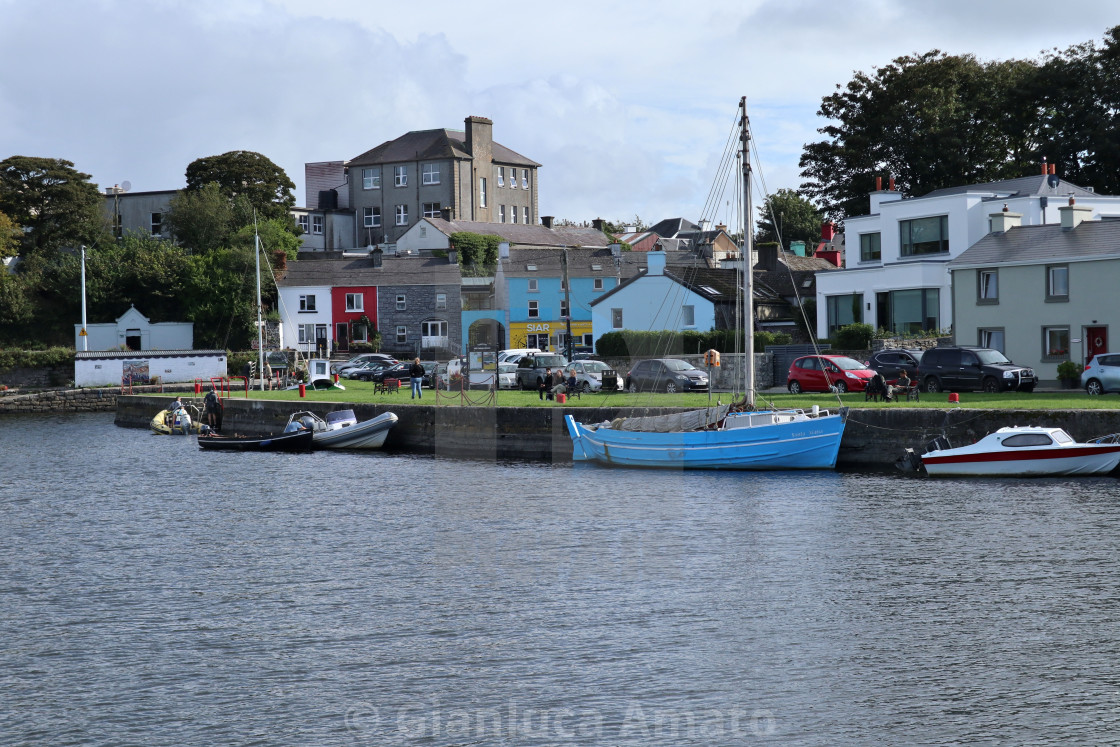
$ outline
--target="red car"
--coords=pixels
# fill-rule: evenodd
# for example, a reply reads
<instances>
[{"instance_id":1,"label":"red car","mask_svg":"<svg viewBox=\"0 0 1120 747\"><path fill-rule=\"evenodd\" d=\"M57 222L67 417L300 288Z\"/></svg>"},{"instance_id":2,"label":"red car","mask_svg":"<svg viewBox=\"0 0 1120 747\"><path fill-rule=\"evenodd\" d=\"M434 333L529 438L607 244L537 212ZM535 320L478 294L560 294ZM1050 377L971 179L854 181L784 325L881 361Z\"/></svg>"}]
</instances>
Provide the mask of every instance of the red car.
<instances>
[{"instance_id":1,"label":"red car","mask_svg":"<svg viewBox=\"0 0 1120 747\"><path fill-rule=\"evenodd\" d=\"M852 391L864 391L868 383L876 374L863 363L846 356L833 355L801 356L790 365L787 380L787 387L790 392L796 394L805 391L828 391L833 387L841 393Z\"/></svg>"}]
</instances>

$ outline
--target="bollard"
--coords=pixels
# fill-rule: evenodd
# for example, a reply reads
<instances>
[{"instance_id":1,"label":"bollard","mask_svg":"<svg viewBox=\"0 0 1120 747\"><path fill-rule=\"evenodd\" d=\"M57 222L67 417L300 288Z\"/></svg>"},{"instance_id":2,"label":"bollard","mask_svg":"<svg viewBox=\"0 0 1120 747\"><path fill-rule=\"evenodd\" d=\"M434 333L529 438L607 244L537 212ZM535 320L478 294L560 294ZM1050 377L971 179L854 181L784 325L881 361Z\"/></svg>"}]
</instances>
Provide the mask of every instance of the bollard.
<instances>
[{"instance_id":1,"label":"bollard","mask_svg":"<svg viewBox=\"0 0 1120 747\"><path fill-rule=\"evenodd\" d=\"M303 399L306 395L306 385L302 381L299 385L299 396Z\"/></svg>"},{"instance_id":2,"label":"bollard","mask_svg":"<svg viewBox=\"0 0 1120 747\"><path fill-rule=\"evenodd\" d=\"M196 380L194 384L194 394L198 395L199 394L201 393L201 382Z\"/></svg>"},{"instance_id":3,"label":"bollard","mask_svg":"<svg viewBox=\"0 0 1120 747\"><path fill-rule=\"evenodd\" d=\"M566 401L566 393L557 393L556 400L558 404L564 404Z\"/></svg>"},{"instance_id":4,"label":"bollard","mask_svg":"<svg viewBox=\"0 0 1120 747\"><path fill-rule=\"evenodd\" d=\"M948 394L948 403L955 404L959 406L960 402L959 398L959 394L955 392Z\"/></svg>"},{"instance_id":5,"label":"bollard","mask_svg":"<svg viewBox=\"0 0 1120 747\"><path fill-rule=\"evenodd\" d=\"M340 374L336 373L333 375L334 383L336 383L336 385L339 381L339 375Z\"/></svg>"}]
</instances>

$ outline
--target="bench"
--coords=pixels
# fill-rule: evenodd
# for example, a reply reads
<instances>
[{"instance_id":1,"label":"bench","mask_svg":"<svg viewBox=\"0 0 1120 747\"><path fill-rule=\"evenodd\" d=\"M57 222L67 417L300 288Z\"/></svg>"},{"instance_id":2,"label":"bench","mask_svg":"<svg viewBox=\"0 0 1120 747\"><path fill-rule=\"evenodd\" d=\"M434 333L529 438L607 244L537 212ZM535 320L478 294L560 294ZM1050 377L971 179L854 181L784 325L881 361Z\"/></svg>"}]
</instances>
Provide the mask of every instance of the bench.
<instances>
[{"instance_id":1,"label":"bench","mask_svg":"<svg viewBox=\"0 0 1120 747\"><path fill-rule=\"evenodd\" d=\"M394 393L398 391L400 387L400 379L386 379L380 382L375 382L374 391L376 393Z\"/></svg>"}]
</instances>

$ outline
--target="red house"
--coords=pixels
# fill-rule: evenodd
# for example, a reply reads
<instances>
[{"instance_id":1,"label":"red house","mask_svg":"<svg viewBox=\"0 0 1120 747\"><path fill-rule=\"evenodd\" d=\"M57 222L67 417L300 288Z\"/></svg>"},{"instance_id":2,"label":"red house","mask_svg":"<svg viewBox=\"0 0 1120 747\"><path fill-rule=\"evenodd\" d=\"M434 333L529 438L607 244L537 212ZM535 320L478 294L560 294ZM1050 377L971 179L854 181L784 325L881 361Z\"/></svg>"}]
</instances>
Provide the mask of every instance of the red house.
<instances>
[{"instance_id":1,"label":"red house","mask_svg":"<svg viewBox=\"0 0 1120 747\"><path fill-rule=\"evenodd\" d=\"M334 326L335 348L340 351L348 351L351 343L367 343L369 332L377 329L377 286L336 286L331 289L332 307L332 315ZM368 322L368 326L362 321L364 316Z\"/></svg>"}]
</instances>

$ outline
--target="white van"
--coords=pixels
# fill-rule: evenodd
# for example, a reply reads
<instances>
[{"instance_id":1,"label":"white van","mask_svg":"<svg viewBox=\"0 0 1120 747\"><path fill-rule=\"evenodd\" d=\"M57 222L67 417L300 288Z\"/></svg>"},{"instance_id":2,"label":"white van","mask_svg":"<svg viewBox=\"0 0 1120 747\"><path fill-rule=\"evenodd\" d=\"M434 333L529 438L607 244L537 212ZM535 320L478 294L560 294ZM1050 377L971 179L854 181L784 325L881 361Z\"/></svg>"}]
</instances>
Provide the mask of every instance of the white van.
<instances>
[{"instance_id":1,"label":"white van","mask_svg":"<svg viewBox=\"0 0 1120 747\"><path fill-rule=\"evenodd\" d=\"M497 362L499 363L511 360L516 363L519 359L526 355L544 352L537 348L523 348L521 349L508 349L499 351L497 357Z\"/></svg>"}]
</instances>

